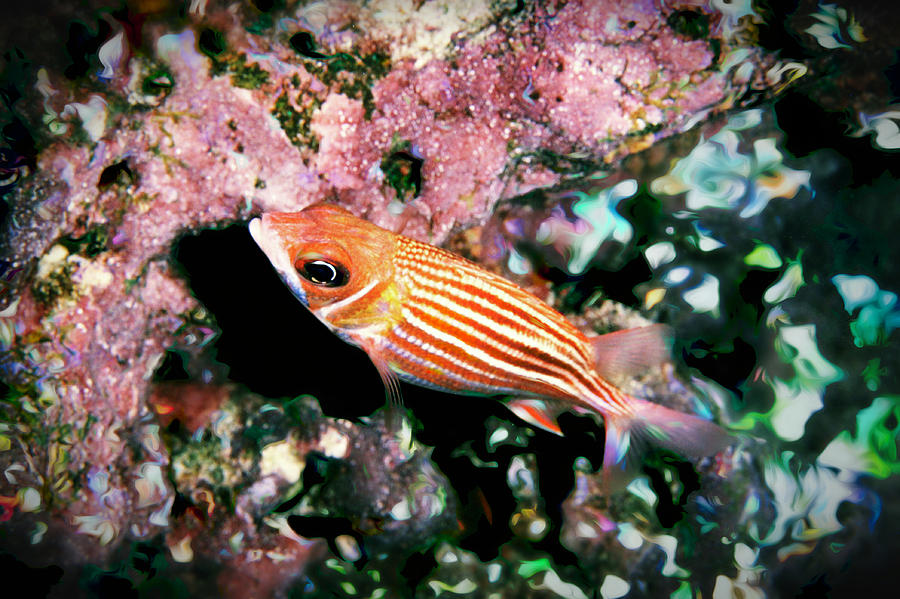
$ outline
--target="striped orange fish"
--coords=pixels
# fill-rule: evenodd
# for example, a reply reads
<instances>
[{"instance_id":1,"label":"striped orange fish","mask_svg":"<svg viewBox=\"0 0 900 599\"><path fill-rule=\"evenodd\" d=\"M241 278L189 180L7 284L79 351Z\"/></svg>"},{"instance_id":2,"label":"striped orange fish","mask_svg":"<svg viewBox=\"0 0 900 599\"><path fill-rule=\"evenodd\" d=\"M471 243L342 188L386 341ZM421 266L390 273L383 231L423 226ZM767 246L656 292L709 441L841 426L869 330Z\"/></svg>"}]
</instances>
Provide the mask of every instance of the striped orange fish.
<instances>
[{"instance_id":1,"label":"striped orange fish","mask_svg":"<svg viewBox=\"0 0 900 599\"><path fill-rule=\"evenodd\" d=\"M268 213L250 223L250 233L295 296L337 335L367 352L393 398L399 398L397 379L453 393L512 396L506 403L518 415L540 427L561 434L555 418L564 409L602 414L606 431L604 470L620 464L633 440L645 438L690 456L711 455L723 447L728 435L708 421L627 395L606 380L660 363L669 356L662 324L589 338L556 311L515 284L455 254L384 229L331 205L317 205L296 213Z\"/></svg>"}]
</instances>

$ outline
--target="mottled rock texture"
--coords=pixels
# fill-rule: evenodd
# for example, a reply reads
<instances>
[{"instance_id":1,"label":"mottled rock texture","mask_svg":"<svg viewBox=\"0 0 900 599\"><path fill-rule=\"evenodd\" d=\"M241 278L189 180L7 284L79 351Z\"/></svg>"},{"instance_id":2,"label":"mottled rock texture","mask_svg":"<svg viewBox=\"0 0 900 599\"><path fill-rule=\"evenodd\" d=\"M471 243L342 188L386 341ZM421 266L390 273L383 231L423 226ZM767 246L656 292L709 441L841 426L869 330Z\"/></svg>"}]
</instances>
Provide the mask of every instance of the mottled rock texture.
<instances>
[{"instance_id":1,"label":"mottled rock texture","mask_svg":"<svg viewBox=\"0 0 900 599\"><path fill-rule=\"evenodd\" d=\"M401 1L235 3L134 0L121 4L23 6L3 27L7 40L4 180L9 206L0 244L4 269L0 321L0 374L11 390L3 405L0 493L8 520L3 545L37 564L106 564L145 539L164 537L168 563L196 562L221 573L220 591L252 588L255 596L279 594L323 547L265 519L279 501L292 497L308 452L323 452L335 430L346 436L347 452L328 457L349 468L329 487L365 489L355 502L340 503L332 510L391 542L410 546L456 527L442 476L423 454L380 445L381 431L315 416L251 437L250 450L223 442L236 437L215 428L246 392L230 386L207 352L218 330L169 258L174 242L184 233L245 220L266 210L296 210L321 201L339 203L374 222L435 243L486 220L498 201L596 170L739 101L748 89L766 87L767 56L750 45L742 49L745 68L738 74L728 56L746 43L734 31L753 22L688 3L591 1L550 3ZM154 373L172 347L183 353L191 384L155 386ZM285 442L287 469L259 463L265 447ZM352 471L378 467L378 488L363 487ZM181 410L181 430L173 432L156 419ZM227 473L204 471L202 459L221 464ZM199 466L184 468L190 447ZM239 422L241 440L253 425Z\"/></svg>"}]
</instances>

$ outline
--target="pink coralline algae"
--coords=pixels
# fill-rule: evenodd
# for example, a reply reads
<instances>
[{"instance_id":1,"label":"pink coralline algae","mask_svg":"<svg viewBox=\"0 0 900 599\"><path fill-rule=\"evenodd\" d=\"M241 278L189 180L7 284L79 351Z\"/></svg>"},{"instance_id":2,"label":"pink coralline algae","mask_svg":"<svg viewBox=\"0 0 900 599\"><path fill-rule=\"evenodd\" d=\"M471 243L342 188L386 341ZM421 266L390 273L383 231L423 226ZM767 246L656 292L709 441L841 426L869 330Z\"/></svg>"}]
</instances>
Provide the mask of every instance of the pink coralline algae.
<instances>
[{"instance_id":1,"label":"pink coralline algae","mask_svg":"<svg viewBox=\"0 0 900 599\"><path fill-rule=\"evenodd\" d=\"M38 148L30 157L4 153L1 184L12 189L0 247L4 268L0 301L0 374L11 390L0 432L0 492L7 517L39 552L42 537L76 532L85 556L106 555L126 540L165 534L175 561L191 559L184 543L193 525L169 514L177 491L189 497L194 489L173 487L169 454L156 423L167 396L182 394L198 411L185 419L191 432L211 427L233 390L225 385L205 391L155 387L151 381L168 348L179 347L190 360L204 354L218 330L169 258L175 239L188 232L246 220L264 211L292 211L323 201L339 204L377 223L440 245L456 232L484 223L497 202L598 168L681 130L709 111L731 107L762 76L736 78L724 59L739 41L721 34L721 15L690 3L593 1L558 3L473 2L471 15L454 11L455 3L389 1L293 3L268 13L244 3L186 2L179 13L162 2L136 0L101 18L109 38L98 40L86 73L73 77L45 46L33 51L47 63L21 61L20 100L8 118L29 124ZM240 524L204 524L208 556L225 547L272 505L250 504ZM307 558L306 546L281 553L279 529L269 526L256 539L259 559L293 564ZM693 38L670 25L679 8L712 22L712 34ZM43 511L14 512L35 501L11 500L22 489L37 490ZM762 73L771 59L753 46L744 49L748 63ZM379 506L414 522L418 497L408 506ZM223 383L224 373L213 368L196 375L204 383ZM411 481L412 494L441 484ZM89 20L68 7L59 15ZM442 19L426 22L438 7Z\"/></svg>"}]
</instances>

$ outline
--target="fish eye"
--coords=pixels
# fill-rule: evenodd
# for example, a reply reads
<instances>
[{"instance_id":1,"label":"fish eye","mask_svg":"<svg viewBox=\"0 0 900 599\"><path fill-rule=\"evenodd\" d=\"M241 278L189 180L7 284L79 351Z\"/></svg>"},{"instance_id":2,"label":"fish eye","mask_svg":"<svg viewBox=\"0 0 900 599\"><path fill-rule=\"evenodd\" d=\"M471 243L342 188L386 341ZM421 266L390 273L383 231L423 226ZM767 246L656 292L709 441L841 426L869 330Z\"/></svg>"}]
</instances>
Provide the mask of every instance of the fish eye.
<instances>
[{"instance_id":1,"label":"fish eye","mask_svg":"<svg viewBox=\"0 0 900 599\"><path fill-rule=\"evenodd\" d=\"M329 262L321 259L307 260L300 259L295 262L295 267L298 273L313 284L326 287L338 287L346 284L349 277L347 271L339 264Z\"/></svg>"}]
</instances>

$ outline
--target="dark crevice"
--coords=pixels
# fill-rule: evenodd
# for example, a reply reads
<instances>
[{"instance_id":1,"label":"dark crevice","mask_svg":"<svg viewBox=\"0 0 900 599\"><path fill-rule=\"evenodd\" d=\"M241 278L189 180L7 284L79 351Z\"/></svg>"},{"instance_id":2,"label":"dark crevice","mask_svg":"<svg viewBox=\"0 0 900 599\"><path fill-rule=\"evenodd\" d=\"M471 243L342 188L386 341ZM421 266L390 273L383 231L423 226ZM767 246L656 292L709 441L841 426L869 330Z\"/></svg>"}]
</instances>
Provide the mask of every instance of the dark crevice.
<instances>
[{"instance_id":1,"label":"dark crevice","mask_svg":"<svg viewBox=\"0 0 900 599\"><path fill-rule=\"evenodd\" d=\"M315 59L325 59L330 57L317 51L315 39L310 32L302 31L293 35L289 41L291 47L299 54L305 57Z\"/></svg>"},{"instance_id":2,"label":"dark crevice","mask_svg":"<svg viewBox=\"0 0 900 599\"><path fill-rule=\"evenodd\" d=\"M128 164L127 160L122 160L104 168L98 179L97 187L102 190L114 184L125 186L130 186L136 182L136 176Z\"/></svg>"},{"instance_id":3,"label":"dark crevice","mask_svg":"<svg viewBox=\"0 0 900 599\"><path fill-rule=\"evenodd\" d=\"M222 333L215 343L216 359L229 367L229 378L264 396L275 398L311 394L319 399L326 413L334 417L357 418L369 414L384 403L384 392L376 371L365 353L343 342L318 321L290 292L277 275L268 260L252 240L245 225L235 225L219 230L209 230L181 237L174 250L174 258L183 270L194 295L211 312Z\"/></svg>"}]
</instances>

